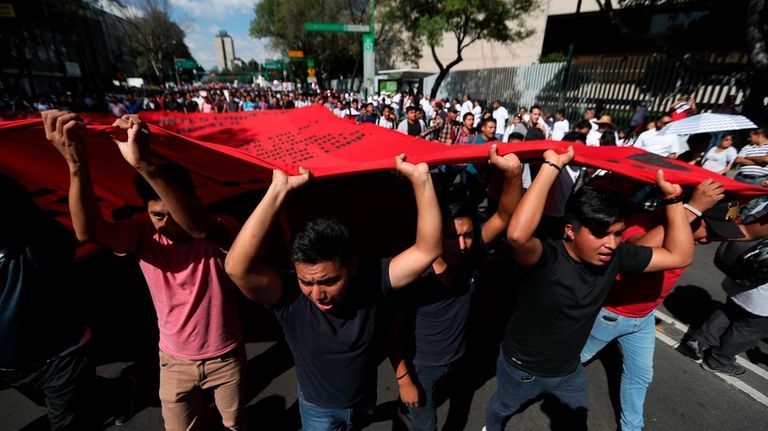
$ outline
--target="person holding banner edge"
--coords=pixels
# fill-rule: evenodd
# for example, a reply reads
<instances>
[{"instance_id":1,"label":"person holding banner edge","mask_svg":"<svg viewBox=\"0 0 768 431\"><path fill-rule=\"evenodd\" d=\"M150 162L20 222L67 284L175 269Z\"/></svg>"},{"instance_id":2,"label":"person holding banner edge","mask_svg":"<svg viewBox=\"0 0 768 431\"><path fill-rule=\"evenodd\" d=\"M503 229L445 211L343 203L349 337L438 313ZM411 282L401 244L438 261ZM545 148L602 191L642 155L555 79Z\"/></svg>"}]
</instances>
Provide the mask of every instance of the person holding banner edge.
<instances>
[{"instance_id":1,"label":"person holding banner edge","mask_svg":"<svg viewBox=\"0 0 768 431\"><path fill-rule=\"evenodd\" d=\"M406 286L424 272L441 253L442 225L440 211L428 167L424 162L416 165L406 162L405 154L395 158L396 169L411 182L416 200L417 216L416 241L412 246L394 257L371 263L360 261L352 248L348 229L337 220L319 219L310 220L294 237L289 251L294 271L282 274L271 268L262 260L267 234L278 212L291 192L310 180L310 172L300 167L299 175L290 176L279 170L274 170L272 182L263 198L249 218L235 241L226 261L226 271L249 300L272 307L294 357L298 383L299 410L304 431L320 431L332 429L357 430L367 425L376 403L377 366L373 356L374 336L384 300L392 291Z\"/></svg>"}]
</instances>

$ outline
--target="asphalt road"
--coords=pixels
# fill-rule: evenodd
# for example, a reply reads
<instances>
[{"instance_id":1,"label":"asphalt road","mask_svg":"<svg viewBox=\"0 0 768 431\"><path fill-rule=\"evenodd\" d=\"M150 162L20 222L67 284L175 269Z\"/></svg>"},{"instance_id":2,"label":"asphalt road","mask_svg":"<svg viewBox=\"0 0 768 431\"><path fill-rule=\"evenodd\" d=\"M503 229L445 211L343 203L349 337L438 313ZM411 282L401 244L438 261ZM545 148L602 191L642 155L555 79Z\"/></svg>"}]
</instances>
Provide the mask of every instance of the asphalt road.
<instances>
[{"instance_id":1,"label":"asphalt road","mask_svg":"<svg viewBox=\"0 0 768 431\"><path fill-rule=\"evenodd\" d=\"M744 431L768 429L768 372L768 349L764 344L742 356L742 361L752 364L746 376L728 381L703 370L698 363L675 348L688 325L697 326L726 297L719 286L722 276L711 262L715 246L697 246L695 263L682 277L678 287L659 310L665 317L659 321L655 360L655 374L646 403L646 430L693 430ZM299 430L300 425L296 403L296 381L289 355L282 344L275 341L276 328L265 310L251 309L247 314L254 317L245 324L258 329L261 336L251 336L247 346L250 376L248 385L251 397L248 409L250 430ZM100 310L95 317L103 326L95 335L94 349L100 376L115 378L136 359L138 349L144 348L152 359L152 346L147 347L146 334L154 326L147 298L141 293L128 294L117 289L115 293L94 298L95 302L118 301L120 307ZM617 430L616 398L620 368L617 349L610 346L587 367L590 388L589 427L595 430ZM465 399L445 402L439 410L440 429L482 430L484 407L495 389L492 359L470 364L480 377L473 391L465 391ZM13 390L0 390L0 431L40 429L46 412ZM545 399L531 404L510 420L507 429L525 430L568 429L568 424L559 424L551 403ZM373 430L402 429L392 421L397 390L389 364L383 361L379 370L379 419L367 429ZM111 430L162 430L162 422L157 401L150 399L126 425L105 427ZM105 324L121 320L126 327Z\"/></svg>"}]
</instances>

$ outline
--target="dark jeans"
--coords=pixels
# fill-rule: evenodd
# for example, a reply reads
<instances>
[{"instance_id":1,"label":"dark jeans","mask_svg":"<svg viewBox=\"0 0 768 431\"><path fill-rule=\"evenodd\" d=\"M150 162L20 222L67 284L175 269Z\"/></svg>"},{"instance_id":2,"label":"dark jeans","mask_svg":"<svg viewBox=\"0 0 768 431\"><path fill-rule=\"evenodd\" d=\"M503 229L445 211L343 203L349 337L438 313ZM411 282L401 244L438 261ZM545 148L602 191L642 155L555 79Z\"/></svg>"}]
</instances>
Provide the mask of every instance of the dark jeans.
<instances>
[{"instance_id":1,"label":"dark jeans","mask_svg":"<svg viewBox=\"0 0 768 431\"><path fill-rule=\"evenodd\" d=\"M578 368L569 374L557 377L538 377L512 366L500 352L497 362L497 389L489 401L485 412L485 423L487 431L502 431L505 420L519 410L523 404L543 394L548 394L557 398L567 412L569 429L574 430L587 430L586 417L588 400L586 374L583 367L580 363Z\"/></svg>"},{"instance_id":2,"label":"dark jeans","mask_svg":"<svg viewBox=\"0 0 768 431\"><path fill-rule=\"evenodd\" d=\"M450 370L450 365L433 366L416 364L415 367L417 382L422 391L423 401L419 407L409 409L409 415L412 431L433 431L437 430L437 417L435 401L435 390Z\"/></svg>"},{"instance_id":3,"label":"dark jeans","mask_svg":"<svg viewBox=\"0 0 768 431\"><path fill-rule=\"evenodd\" d=\"M749 312L728 298L727 302L713 313L693 337L698 341L702 350L711 348L708 360L713 367L720 368L728 367L735 362L736 355L753 347L764 337L768 334L768 317L758 316Z\"/></svg>"},{"instance_id":4,"label":"dark jeans","mask_svg":"<svg viewBox=\"0 0 768 431\"><path fill-rule=\"evenodd\" d=\"M66 355L57 357L41 363L13 370L0 370L0 382L17 390L36 404L47 407L47 413L52 430L80 430L92 428L91 419L86 418L86 413L91 407L86 400L93 386L94 380L94 369L82 347Z\"/></svg>"},{"instance_id":5,"label":"dark jeans","mask_svg":"<svg viewBox=\"0 0 768 431\"><path fill-rule=\"evenodd\" d=\"M302 427L304 431L354 431L361 430L368 425L375 409L375 405L347 408L328 408L315 405L304 400L302 393L299 391L298 398Z\"/></svg>"}]
</instances>

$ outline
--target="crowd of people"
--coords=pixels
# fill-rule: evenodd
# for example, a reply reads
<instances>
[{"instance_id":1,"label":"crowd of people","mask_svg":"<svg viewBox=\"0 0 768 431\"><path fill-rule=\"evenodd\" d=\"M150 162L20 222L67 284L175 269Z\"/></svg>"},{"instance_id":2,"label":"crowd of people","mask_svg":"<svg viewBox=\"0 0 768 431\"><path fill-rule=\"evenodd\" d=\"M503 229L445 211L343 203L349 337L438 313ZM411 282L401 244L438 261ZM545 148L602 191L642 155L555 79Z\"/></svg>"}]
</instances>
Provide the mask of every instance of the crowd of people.
<instances>
[{"instance_id":1,"label":"crowd of people","mask_svg":"<svg viewBox=\"0 0 768 431\"><path fill-rule=\"evenodd\" d=\"M685 342L706 370L736 376L746 372L734 359L768 333L768 248L764 196L741 207L727 196L716 175L687 191L658 172L655 187L644 186L612 173L573 164L574 146L635 146L663 157L678 158L722 175L738 165L735 180L768 187L768 136L764 127L749 131L750 144L736 152L733 134L683 137L657 133L667 124L695 112L695 102L683 96L659 119L645 119L639 106L630 129L618 129L609 115L590 109L572 126L561 109L552 115L535 106L510 113L498 99L486 110L466 94L461 102L385 94L362 100L355 94L283 95L247 87L172 90L152 96L125 95L38 102L33 109L42 111L46 139L59 151L69 171L69 207L76 239L136 257L157 313L159 332L159 392L165 430L185 430L198 424L206 393L211 392L223 426L232 430L247 429L244 337L237 305L238 295L271 308L295 360L299 409L304 430L360 429L368 424L376 404L376 348L387 345L402 405L400 417L414 430L437 430L437 388L463 368L472 299L489 262L509 268L504 281L492 288L515 290L496 360L496 390L485 408L485 431L498 431L522 405L544 393L558 398L573 429L586 429L588 381L583 366L613 339L621 346L622 359L620 428L625 431L643 429L645 395L653 377L654 312L692 261L694 244L728 240L739 241L742 247L723 251L728 302ZM190 175L179 166L152 158L149 130L136 114L144 110L220 112L294 108L321 103L337 116L452 145L551 139L569 142L568 152L545 151L538 163L523 164L513 153L500 155L496 144L489 147L489 165L430 166L410 163L406 153L394 158L393 167L410 185L417 212L414 242L398 253L372 262L362 260L347 226L334 219L314 218L292 235L285 260L291 263L289 272L273 267L268 237L288 197L311 180L311 173L303 168L294 176L276 169L266 193L243 225L225 214L210 214L197 197ZM74 243L10 178L3 178L3 186L19 204L3 211L0 268L6 286L0 297L0 326L3 342L0 381L47 405L52 429L88 429L86 398L93 371L86 352L90 329L56 308L60 296L39 293L65 283ZM113 113L128 139L115 142L126 162L136 170L136 188L146 207L146 218L114 223L102 217L80 132L80 120L75 111L96 106ZM29 323L41 308L59 311L48 320ZM388 340L381 340L380 327L394 327Z\"/></svg>"}]
</instances>

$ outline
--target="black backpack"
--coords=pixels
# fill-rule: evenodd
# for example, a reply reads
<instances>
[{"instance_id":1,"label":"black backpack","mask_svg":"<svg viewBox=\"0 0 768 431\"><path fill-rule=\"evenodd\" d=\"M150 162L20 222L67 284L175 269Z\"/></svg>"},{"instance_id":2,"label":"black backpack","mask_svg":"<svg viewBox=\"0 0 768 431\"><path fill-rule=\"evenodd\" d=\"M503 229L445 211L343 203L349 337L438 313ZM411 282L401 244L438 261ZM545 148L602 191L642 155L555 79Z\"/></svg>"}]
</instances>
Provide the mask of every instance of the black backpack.
<instances>
[{"instance_id":1,"label":"black backpack","mask_svg":"<svg viewBox=\"0 0 768 431\"><path fill-rule=\"evenodd\" d=\"M745 242L723 241L715 253L714 264L731 279L763 283L768 281L768 237L757 240Z\"/></svg>"}]
</instances>

